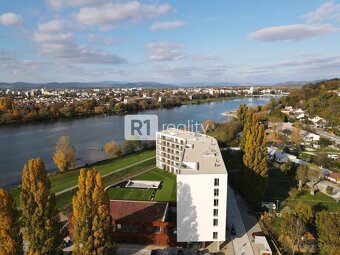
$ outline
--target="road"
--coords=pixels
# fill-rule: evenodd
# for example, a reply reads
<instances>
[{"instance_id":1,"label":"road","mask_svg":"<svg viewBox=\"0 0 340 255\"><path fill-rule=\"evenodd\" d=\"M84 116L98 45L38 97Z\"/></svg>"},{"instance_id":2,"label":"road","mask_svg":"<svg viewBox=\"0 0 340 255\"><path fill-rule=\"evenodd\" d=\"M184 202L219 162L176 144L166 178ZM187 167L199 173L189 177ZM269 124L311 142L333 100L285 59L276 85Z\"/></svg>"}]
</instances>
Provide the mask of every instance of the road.
<instances>
[{"instance_id":1,"label":"road","mask_svg":"<svg viewBox=\"0 0 340 255\"><path fill-rule=\"evenodd\" d=\"M229 185L228 187L228 197L227 216L229 229L231 229L231 226L234 225L236 231L236 235L232 237L232 241L235 255L256 255L253 250L251 244L241 213L236 198L235 194L233 190Z\"/></svg>"},{"instance_id":2,"label":"road","mask_svg":"<svg viewBox=\"0 0 340 255\"><path fill-rule=\"evenodd\" d=\"M156 156L145 159L133 164L127 166L116 170L112 172L102 175L102 178L104 178L111 175L127 169L129 168L137 165L144 162L155 158L155 157ZM57 196L69 191L70 191L74 189L78 188L78 185L73 185L75 186L72 186L66 189L56 193L55 195Z\"/></svg>"},{"instance_id":3,"label":"road","mask_svg":"<svg viewBox=\"0 0 340 255\"><path fill-rule=\"evenodd\" d=\"M317 133L318 134L323 137L327 138L333 141L337 144L340 144L340 137L330 133L324 131L320 129L315 128L315 130Z\"/></svg>"}]
</instances>

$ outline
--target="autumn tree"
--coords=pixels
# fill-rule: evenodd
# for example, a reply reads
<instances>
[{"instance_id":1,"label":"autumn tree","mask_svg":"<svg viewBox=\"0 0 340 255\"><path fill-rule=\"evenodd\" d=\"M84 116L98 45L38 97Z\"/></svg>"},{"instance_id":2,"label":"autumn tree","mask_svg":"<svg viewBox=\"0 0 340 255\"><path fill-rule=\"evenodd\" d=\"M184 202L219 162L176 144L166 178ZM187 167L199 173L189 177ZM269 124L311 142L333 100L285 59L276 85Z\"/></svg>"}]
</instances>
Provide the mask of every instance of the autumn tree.
<instances>
[{"instance_id":1,"label":"autumn tree","mask_svg":"<svg viewBox=\"0 0 340 255\"><path fill-rule=\"evenodd\" d=\"M302 219L305 224L310 223L312 222L313 218L313 210L312 206L308 204L301 201L299 201L295 206L295 211L300 218Z\"/></svg>"},{"instance_id":2,"label":"autumn tree","mask_svg":"<svg viewBox=\"0 0 340 255\"><path fill-rule=\"evenodd\" d=\"M296 126L295 128L294 126L291 134L291 142L295 144L296 146L300 146L302 140L301 135L301 130L300 126Z\"/></svg>"},{"instance_id":3,"label":"autumn tree","mask_svg":"<svg viewBox=\"0 0 340 255\"><path fill-rule=\"evenodd\" d=\"M312 195L314 195L314 187L317 182L320 178L321 174L319 169L314 168L310 168L307 172L307 176L308 180L312 183L311 194Z\"/></svg>"},{"instance_id":4,"label":"autumn tree","mask_svg":"<svg viewBox=\"0 0 340 255\"><path fill-rule=\"evenodd\" d=\"M264 125L259 123L258 119L256 114L251 114L244 126L249 128L249 130L244 130L246 133L246 142L244 148L243 162L245 167L244 171L246 183L247 192L249 196L249 200L253 202L255 206L260 203L264 196L268 173L267 164L267 157L266 136L265 132Z\"/></svg>"},{"instance_id":5,"label":"autumn tree","mask_svg":"<svg viewBox=\"0 0 340 255\"><path fill-rule=\"evenodd\" d=\"M298 186L300 191L302 188L302 187L308 179L308 167L304 165L300 165L297 169L295 178L299 181L299 185Z\"/></svg>"},{"instance_id":6,"label":"autumn tree","mask_svg":"<svg viewBox=\"0 0 340 255\"><path fill-rule=\"evenodd\" d=\"M240 142L240 147L243 152L244 152L248 133L250 132L252 124L252 116L254 115L253 110L252 108L247 108L247 110L245 115L243 118L243 122L241 119L241 122L243 126L242 134Z\"/></svg>"},{"instance_id":7,"label":"autumn tree","mask_svg":"<svg viewBox=\"0 0 340 255\"><path fill-rule=\"evenodd\" d=\"M116 157L121 155L122 154L122 150L120 146L114 141L113 140L109 142L104 145L103 149L106 154L110 157Z\"/></svg>"},{"instance_id":8,"label":"autumn tree","mask_svg":"<svg viewBox=\"0 0 340 255\"><path fill-rule=\"evenodd\" d=\"M240 104L240 106L238 110L237 111L237 115L238 119L241 123L243 126L244 124L245 123L248 110L248 106L247 108L246 104Z\"/></svg>"},{"instance_id":9,"label":"autumn tree","mask_svg":"<svg viewBox=\"0 0 340 255\"><path fill-rule=\"evenodd\" d=\"M109 201L108 196L104 189L104 185L101 176L94 168L87 171L81 168L78 180L78 191L72 200L73 210L74 249L74 254L78 255L87 254L95 254L99 255L114 254L116 249L113 238L113 227L110 212Z\"/></svg>"},{"instance_id":10,"label":"autumn tree","mask_svg":"<svg viewBox=\"0 0 340 255\"><path fill-rule=\"evenodd\" d=\"M10 194L7 190L0 188L0 254L5 255L24 255L23 247L23 243L22 234L20 233L19 214L15 204Z\"/></svg>"},{"instance_id":11,"label":"autumn tree","mask_svg":"<svg viewBox=\"0 0 340 255\"><path fill-rule=\"evenodd\" d=\"M297 250L301 237L305 231L306 230L304 222L296 215L290 212L284 211L282 214L280 224L280 228L281 234L280 238L283 244L285 249L288 254L295 254Z\"/></svg>"},{"instance_id":12,"label":"autumn tree","mask_svg":"<svg viewBox=\"0 0 340 255\"><path fill-rule=\"evenodd\" d=\"M29 254L32 255L48 254L52 255L61 254L61 250L62 238L60 232L62 226L60 222L59 213L56 207L56 199L54 193L50 192L51 185L46 173L44 163L40 158L35 158L28 161L23 168L21 199L21 205L23 221L25 226L25 237L29 243Z\"/></svg>"},{"instance_id":13,"label":"autumn tree","mask_svg":"<svg viewBox=\"0 0 340 255\"><path fill-rule=\"evenodd\" d=\"M58 141L56 146L56 150L54 155L53 157L54 161L58 168L61 172L64 172L75 166L76 160L76 152L75 147L71 146L70 141L68 136L61 136Z\"/></svg>"},{"instance_id":14,"label":"autumn tree","mask_svg":"<svg viewBox=\"0 0 340 255\"><path fill-rule=\"evenodd\" d=\"M206 120L202 123L203 133L204 131L204 133L213 131L216 127L216 122L210 119Z\"/></svg>"},{"instance_id":15,"label":"autumn tree","mask_svg":"<svg viewBox=\"0 0 340 255\"><path fill-rule=\"evenodd\" d=\"M320 251L320 255L338 255L340 248L340 216L336 213L332 213L325 211L321 211L316 215L316 219L315 221L318 233L318 239Z\"/></svg>"}]
</instances>

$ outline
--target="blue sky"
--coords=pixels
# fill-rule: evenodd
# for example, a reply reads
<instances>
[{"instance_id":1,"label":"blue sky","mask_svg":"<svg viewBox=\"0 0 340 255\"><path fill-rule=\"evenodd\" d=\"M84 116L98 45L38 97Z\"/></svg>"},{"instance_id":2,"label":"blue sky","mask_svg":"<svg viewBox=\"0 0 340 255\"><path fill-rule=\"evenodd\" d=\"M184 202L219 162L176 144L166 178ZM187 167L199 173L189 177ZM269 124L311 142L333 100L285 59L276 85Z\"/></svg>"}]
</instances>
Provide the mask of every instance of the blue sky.
<instances>
[{"instance_id":1,"label":"blue sky","mask_svg":"<svg viewBox=\"0 0 340 255\"><path fill-rule=\"evenodd\" d=\"M340 66L340 1L298 0L275 1L269 0L252 1L240 0L183 0L171 1L155 0L133 1L97 0L34 0L16 1L0 0L0 81L5 82L25 81L30 82L57 82L77 81L81 82L102 81L150 81L167 83L220 82L245 82L264 83L331 78L339 76Z\"/></svg>"}]
</instances>

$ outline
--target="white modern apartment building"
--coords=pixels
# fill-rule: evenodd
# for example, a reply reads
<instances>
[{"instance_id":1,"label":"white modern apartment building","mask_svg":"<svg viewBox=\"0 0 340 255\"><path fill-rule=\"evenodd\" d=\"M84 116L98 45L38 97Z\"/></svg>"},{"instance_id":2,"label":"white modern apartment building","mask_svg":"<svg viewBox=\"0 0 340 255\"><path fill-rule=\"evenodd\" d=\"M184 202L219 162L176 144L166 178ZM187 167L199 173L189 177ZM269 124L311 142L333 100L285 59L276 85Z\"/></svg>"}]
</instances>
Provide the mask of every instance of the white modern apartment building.
<instances>
[{"instance_id":1,"label":"white modern apartment building","mask_svg":"<svg viewBox=\"0 0 340 255\"><path fill-rule=\"evenodd\" d=\"M209 136L184 130L172 129L167 130L156 133L156 163L158 167L177 175L177 242L218 242L225 241L226 233L227 190L227 171L223 161L217 141L213 138Z\"/></svg>"}]
</instances>

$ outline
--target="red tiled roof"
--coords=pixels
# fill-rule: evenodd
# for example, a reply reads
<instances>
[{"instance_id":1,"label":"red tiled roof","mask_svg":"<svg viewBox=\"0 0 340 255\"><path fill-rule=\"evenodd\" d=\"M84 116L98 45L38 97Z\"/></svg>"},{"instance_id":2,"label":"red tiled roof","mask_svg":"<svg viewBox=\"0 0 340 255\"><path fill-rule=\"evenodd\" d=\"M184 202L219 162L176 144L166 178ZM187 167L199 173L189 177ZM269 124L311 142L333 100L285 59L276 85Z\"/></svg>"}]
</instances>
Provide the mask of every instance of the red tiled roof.
<instances>
[{"instance_id":1,"label":"red tiled roof","mask_svg":"<svg viewBox=\"0 0 340 255\"><path fill-rule=\"evenodd\" d=\"M340 173L336 173L332 172L331 174L330 172L328 176L337 180L340 179Z\"/></svg>"},{"instance_id":2,"label":"red tiled roof","mask_svg":"<svg viewBox=\"0 0 340 255\"><path fill-rule=\"evenodd\" d=\"M116 221L119 220L124 221L143 222L147 222L162 221L166 211L167 207L167 203L163 202L157 202L139 201L117 200L110 200L110 212L112 219Z\"/></svg>"}]
</instances>

